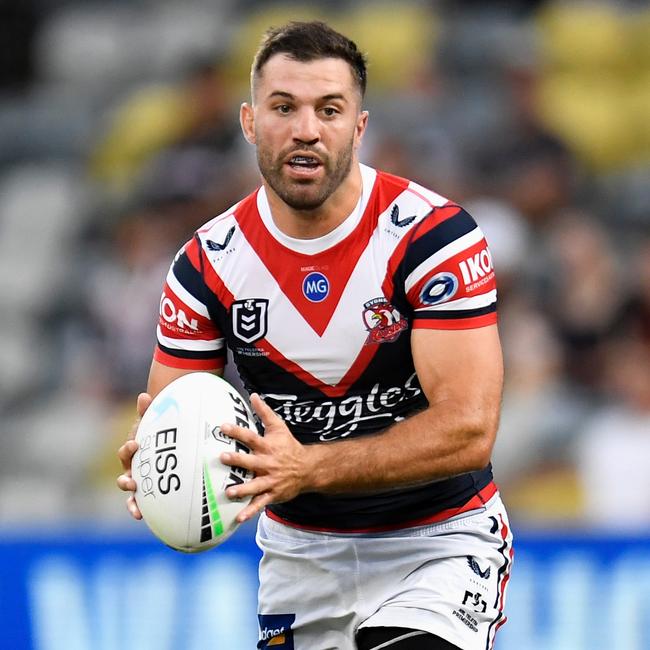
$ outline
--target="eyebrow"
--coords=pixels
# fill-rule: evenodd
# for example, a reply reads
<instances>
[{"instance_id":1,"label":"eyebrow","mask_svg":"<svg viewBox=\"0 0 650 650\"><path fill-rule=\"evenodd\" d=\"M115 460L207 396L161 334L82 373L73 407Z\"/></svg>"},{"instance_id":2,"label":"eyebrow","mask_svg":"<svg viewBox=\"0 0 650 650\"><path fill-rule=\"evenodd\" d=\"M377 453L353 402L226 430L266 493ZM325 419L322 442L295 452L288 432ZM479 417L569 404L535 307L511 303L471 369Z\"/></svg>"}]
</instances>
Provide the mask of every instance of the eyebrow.
<instances>
[{"instance_id":1,"label":"eyebrow","mask_svg":"<svg viewBox=\"0 0 650 650\"><path fill-rule=\"evenodd\" d=\"M320 101L328 101L339 100L344 102L348 102L346 98L343 94L339 93L330 93L319 98ZM288 92L284 91L276 90L269 94L268 97L270 99L275 97L279 97L291 100L295 100L296 99L294 95Z\"/></svg>"}]
</instances>

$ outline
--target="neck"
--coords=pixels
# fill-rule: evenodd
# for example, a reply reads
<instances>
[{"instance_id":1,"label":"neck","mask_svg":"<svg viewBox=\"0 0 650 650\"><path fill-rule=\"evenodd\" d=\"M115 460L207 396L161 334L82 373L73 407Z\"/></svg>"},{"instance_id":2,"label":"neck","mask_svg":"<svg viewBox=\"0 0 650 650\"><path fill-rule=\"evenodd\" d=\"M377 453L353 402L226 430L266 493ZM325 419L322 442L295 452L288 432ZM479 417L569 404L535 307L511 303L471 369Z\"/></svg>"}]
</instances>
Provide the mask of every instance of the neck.
<instances>
[{"instance_id":1,"label":"neck","mask_svg":"<svg viewBox=\"0 0 650 650\"><path fill-rule=\"evenodd\" d=\"M352 213L360 198L362 190L362 178L358 161L353 161L350 172L346 178L335 191L321 206L312 210L296 210L287 205L272 189L264 180L264 184L274 224L286 235L298 239L313 239L324 236L336 228Z\"/></svg>"}]
</instances>

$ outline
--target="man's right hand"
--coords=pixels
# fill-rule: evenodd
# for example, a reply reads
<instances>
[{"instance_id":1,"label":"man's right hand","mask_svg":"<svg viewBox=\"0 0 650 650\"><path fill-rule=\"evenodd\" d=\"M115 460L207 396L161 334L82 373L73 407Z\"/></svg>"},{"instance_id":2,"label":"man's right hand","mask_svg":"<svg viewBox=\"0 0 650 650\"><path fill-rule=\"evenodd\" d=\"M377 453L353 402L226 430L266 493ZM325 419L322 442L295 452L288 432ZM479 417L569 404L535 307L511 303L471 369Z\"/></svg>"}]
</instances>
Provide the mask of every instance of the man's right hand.
<instances>
[{"instance_id":1,"label":"man's right hand","mask_svg":"<svg viewBox=\"0 0 650 650\"><path fill-rule=\"evenodd\" d=\"M126 502L127 508L133 517L138 520L142 519L142 515L136 503L134 495L136 484L132 476L131 466L133 457L138 448L138 444L134 439L139 422L152 401L152 396L147 393L140 393L137 399L137 408L138 416L130 432L126 441L118 450L118 455L124 471L117 479L117 484L120 489L130 493Z\"/></svg>"}]
</instances>

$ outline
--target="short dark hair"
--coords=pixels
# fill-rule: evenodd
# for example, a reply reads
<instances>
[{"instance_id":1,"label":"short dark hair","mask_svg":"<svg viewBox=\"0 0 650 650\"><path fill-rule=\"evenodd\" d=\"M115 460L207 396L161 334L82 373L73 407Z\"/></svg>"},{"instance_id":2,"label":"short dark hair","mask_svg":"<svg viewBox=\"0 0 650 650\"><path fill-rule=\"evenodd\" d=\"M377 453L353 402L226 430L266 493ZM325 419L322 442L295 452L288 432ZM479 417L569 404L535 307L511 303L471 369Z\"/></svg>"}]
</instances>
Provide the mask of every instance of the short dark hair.
<instances>
[{"instance_id":1,"label":"short dark hair","mask_svg":"<svg viewBox=\"0 0 650 650\"><path fill-rule=\"evenodd\" d=\"M366 91L367 79L366 60L353 41L333 29L322 21L299 22L294 21L280 27L272 27L266 32L254 57L251 72L251 79L260 74L263 67L270 58L276 54L281 53L297 61L306 62L324 58L338 58L344 60L350 65L355 80L363 97Z\"/></svg>"}]
</instances>

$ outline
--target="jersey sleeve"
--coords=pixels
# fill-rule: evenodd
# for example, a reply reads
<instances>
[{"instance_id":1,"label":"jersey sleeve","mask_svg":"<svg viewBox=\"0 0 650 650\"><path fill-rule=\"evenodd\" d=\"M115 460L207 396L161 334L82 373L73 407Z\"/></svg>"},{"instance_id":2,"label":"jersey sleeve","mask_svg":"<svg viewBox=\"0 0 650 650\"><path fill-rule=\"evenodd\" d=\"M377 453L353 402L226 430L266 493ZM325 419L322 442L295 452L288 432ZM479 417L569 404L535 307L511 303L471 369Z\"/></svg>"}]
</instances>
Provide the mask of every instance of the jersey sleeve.
<instances>
[{"instance_id":1,"label":"jersey sleeve","mask_svg":"<svg viewBox=\"0 0 650 650\"><path fill-rule=\"evenodd\" d=\"M422 221L414 232L405 257L404 288L407 300L412 310L413 328L446 329L468 329L486 326L497 322L497 291L492 259L485 237L473 218L463 208L446 206L440 210L434 209L426 219Z\"/></svg>"},{"instance_id":2,"label":"jersey sleeve","mask_svg":"<svg viewBox=\"0 0 650 650\"><path fill-rule=\"evenodd\" d=\"M200 268L201 251L196 239L192 239L180 250L170 268L165 281L160 302L160 310L157 331L157 342L153 358L160 363L174 368L207 371L219 369L225 365L226 351L224 338L222 333L211 318L206 303L206 297L210 295Z\"/></svg>"}]
</instances>

